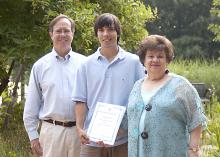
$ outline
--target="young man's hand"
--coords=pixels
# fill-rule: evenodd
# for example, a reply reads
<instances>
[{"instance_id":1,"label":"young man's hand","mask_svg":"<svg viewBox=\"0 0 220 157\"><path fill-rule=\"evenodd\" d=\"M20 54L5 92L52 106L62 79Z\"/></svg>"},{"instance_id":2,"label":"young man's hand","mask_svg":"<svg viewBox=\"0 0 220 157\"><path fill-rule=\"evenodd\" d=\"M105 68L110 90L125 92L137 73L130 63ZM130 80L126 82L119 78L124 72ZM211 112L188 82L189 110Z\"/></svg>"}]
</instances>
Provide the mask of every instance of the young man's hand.
<instances>
[{"instance_id":1,"label":"young man's hand","mask_svg":"<svg viewBox=\"0 0 220 157\"><path fill-rule=\"evenodd\" d=\"M81 144L89 144L90 142L90 141L86 133L83 129L77 128L78 135L80 140Z\"/></svg>"}]
</instances>

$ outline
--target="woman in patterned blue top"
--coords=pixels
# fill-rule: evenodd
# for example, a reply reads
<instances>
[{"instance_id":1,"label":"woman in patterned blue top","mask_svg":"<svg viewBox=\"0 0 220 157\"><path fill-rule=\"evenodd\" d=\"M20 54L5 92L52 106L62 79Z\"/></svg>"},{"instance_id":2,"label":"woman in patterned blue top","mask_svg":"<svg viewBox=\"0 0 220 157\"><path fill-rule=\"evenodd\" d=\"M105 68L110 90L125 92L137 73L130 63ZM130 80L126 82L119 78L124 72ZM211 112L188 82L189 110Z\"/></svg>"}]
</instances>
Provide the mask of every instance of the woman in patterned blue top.
<instances>
[{"instance_id":1,"label":"woman in patterned blue top","mask_svg":"<svg viewBox=\"0 0 220 157\"><path fill-rule=\"evenodd\" d=\"M147 71L146 77L136 82L130 95L129 100L127 113L128 119L128 156L131 157L199 157L199 144L201 131L206 125L206 119L204 115L200 98L196 90L187 79L181 76L171 73L167 70L167 66L172 60L174 55L172 43L165 37L157 35L150 35L143 40L140 45L139 52L140 61L145 67Z\"/></svg>"}]
</instances>

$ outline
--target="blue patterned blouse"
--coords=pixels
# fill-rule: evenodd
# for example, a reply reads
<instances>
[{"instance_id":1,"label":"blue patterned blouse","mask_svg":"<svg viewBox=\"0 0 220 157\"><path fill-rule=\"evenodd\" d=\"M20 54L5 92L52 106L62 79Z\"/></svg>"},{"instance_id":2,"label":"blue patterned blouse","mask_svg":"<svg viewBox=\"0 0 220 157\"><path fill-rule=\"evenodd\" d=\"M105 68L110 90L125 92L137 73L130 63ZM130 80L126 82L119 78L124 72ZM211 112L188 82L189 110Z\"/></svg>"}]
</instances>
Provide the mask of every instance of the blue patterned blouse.
<instances>
[{"instance_id":1,"label":"blue patterned blouse","mask_svg":"<svg viewBox=\"0 0 220 157\"><path fill-rule=\"evenodd\" d=\"M187 147L189 140L189 133L195 128L200 125L204 128L206 125L206 118L203 112L201 101L198 94L196 90L187 79L181 76L174 74L169 74L172 78L168 81L155 93L151 99L148 104L144 104L143 99L141 95L141 86L144 79L137 81L134 86L129 98L127 113L128 123L128 157L140 157L138 153L139 147L139 138L142 138L139 129L139 124L142 112L147 112L145 117L144 122L144 128L143 132L148 135L143 140L143 145L144 155L142 154L141 156L150 157L187 157Z\"/></svg>"}]
</instances>

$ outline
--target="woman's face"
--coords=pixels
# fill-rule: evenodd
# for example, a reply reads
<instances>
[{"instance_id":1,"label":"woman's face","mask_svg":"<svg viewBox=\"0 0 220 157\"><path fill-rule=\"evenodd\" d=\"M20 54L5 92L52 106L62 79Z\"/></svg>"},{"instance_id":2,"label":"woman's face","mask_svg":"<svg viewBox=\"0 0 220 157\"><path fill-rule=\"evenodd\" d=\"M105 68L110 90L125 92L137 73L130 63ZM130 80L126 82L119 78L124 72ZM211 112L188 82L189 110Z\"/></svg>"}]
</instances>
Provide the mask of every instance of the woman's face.
<instances>
[{"instance_id":1,"label":"woman's face","mask_svg":"<svg viewBox=\"0 0 220 157\"><path fill-rule=\"evenodd\" d=\"M158 74L162 72L163 74L167 68L168 63L167 58L164 51L154 50L150 51L148 50L145 57L144 64L145 67L148 72L149 73L153 73L157 74L158 72Z\"/></svg>"}]
</instances>

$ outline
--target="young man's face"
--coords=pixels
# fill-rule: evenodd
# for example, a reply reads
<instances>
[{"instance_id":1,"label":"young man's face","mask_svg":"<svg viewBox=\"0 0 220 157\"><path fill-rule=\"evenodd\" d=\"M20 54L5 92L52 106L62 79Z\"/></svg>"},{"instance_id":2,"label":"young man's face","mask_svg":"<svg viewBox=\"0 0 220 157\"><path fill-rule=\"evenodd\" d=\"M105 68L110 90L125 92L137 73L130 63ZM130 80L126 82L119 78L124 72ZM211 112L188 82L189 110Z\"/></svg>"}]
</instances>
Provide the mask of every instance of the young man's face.
<instances>
[{"instance_id":1,"label":"young man's face","mask_svg":"<svg viewBox=\"0 0 220 157\"><path fill-rule=\"evenodd\" d=\"M54 31L50 32L50 36L53 42L53 45L55 49L60 56L66 55L67 52L71 49L71 45L73 38L73 34L74 34L71 29L71 23L68 19L64 18L62 18L53 26L53 30Z\"/></svg>"},{"instance_id":2,"label":"young man's face","mask_svg":"<svg viewBox=\"0 0 220 157\"><path fill-rule=\"evenodd\" d=\"M98 29L97 34L97 36L102 48L109 48L116 47L117 45L117 33L114 27L111 27L105 26L103 27Z\"/></svg>"}]
</instances>

